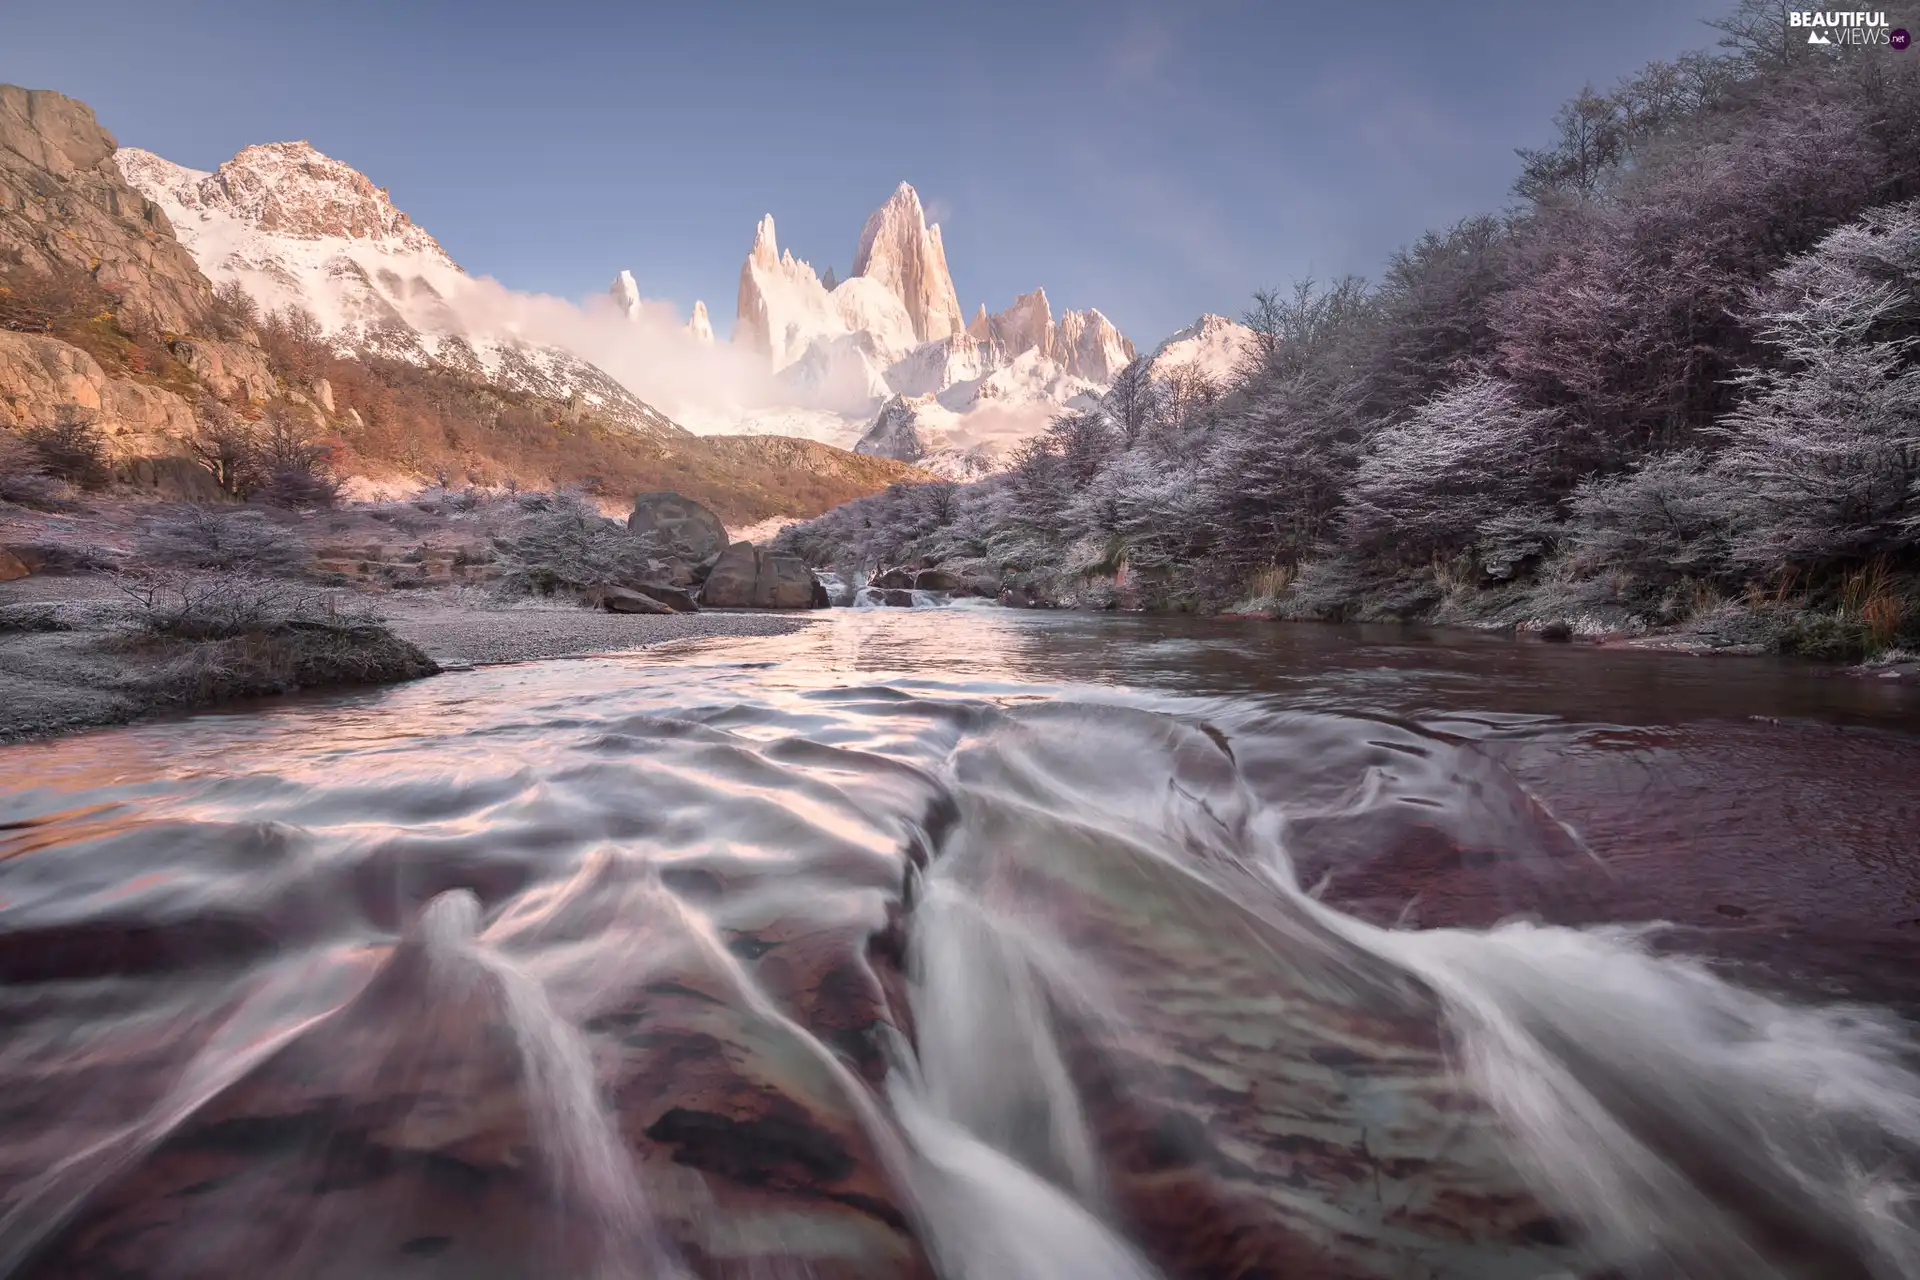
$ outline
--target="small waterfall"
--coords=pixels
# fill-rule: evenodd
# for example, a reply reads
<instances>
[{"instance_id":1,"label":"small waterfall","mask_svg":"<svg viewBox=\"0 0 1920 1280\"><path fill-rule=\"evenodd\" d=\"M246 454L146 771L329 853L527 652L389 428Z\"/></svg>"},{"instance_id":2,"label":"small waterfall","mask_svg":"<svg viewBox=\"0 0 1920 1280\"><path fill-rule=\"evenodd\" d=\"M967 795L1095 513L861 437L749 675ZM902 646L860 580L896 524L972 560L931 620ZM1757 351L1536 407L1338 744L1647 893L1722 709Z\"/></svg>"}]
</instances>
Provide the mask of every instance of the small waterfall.
<instances>
[{"instance_id":1,"label":"small waterfall","mask_svg":"<svg viewBox=\"0 0 1920 1280\"><path fill-rule=\"evenodd\" d=\"M1920 1078L1901 1063L1910 1049L1898 1024L1870 1010L1795 1006L1728 984L1696 961L1649 954L1643 929L1578 930L1513 924L1482 932L1447 929L1388 933L1355 929L1378 952L1396 958L1434 985L1447 1003L1467 1077L1507 1121L1521 1162L1542 1189L1587 1231L1606 1261L1636 1275L1677 1263L1688 1276L1889 1280L1920 1275L1920 1226L1913 1191L1920 1172Z\"/></svg>"},{"instance_id":2,"label":"small waterfall","mask_svg":"<svg viewBox=\"0 0 1920 1280\"><path fill-rule=\"evenodd\" d=\"M912 1009L919 1042L919 1086L928 1116L943 1118L1094 1206L1103 1205L1104 1189L1090 1135L1054 1031L1055 1005L1071 987L1063 979L1064 957L1044 969L1040 951L1047 945L1043 937L1023 931L996 917L958 886L935 876L916 909L910 972ZM1074 1002L1085 1008L1093 1002L1084 996Z\"/></svg>"},{"instance_id":3,"label":"small waterfall","mask_svg":"<svg viewBox=\"0 0 1920 1280\"><path fill-rule=\"evenodd\" d=\"M419 929L436 978L454 990L477 979L493 981L525 1072L526 1101L557 1197L590 1216L603 1240L598 1280L667 1280L685 1274L669 1254L651 1217L625 1142L602 1101L589 1051L579 1031L555 1012L541 984L475 938L480 915L478 899L467 890L439 894L424 910Z\"/></svg>"},{"instance_id":4,"label":"small waterfall","mask_svg":"<svg viewBox=\"0 0 1920 1280\"><path fill-rule=\"evenodd\" d=\"M854 593L853 607L865 609L878 608L910 608L919 609L943 607L951 603L947 593L926 590L899 588L880 588L869 585L861 587Z\"/></svg>"}]
</instances>

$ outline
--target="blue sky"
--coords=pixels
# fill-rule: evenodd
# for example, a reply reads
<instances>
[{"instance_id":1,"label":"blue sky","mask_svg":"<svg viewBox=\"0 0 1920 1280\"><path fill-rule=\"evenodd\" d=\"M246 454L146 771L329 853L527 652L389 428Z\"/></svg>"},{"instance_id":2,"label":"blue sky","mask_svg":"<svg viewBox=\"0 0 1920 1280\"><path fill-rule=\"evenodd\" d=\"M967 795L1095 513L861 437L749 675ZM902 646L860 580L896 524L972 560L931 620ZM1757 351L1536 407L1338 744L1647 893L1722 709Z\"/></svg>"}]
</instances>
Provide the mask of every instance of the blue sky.
<instances>
[{"instance_id":1,"label":"blue sky","mask_svg":"<svg viewBox=\"0 0 1920 1280\"><path fill-rule=\"evenodd\" d=\"M1553 109L1586 81L1605 86L1649 60L1713 43L1701 20L1726 11L1726 0L1390 0L1369 4L1188 0L1184 3L825 3L770 5L547 0L543 3L324 0L308 4L92 0L81 24L65 0L7 0L0 28L0 79L86 99L121 141L209 170L248 143L304 138L369 175L470 270L519 288L582 298L630 267L649 296L707 303L723 334L732 321L737 273L761 213L775 214L783 248L845 274L865 215L905 178L939 219L963 307L1004 308L1016 293L1044 283L1056 308L1097 306L1139 342L1150 343L1206 310L1238 315L1253 289L1310 274L1375 273L1390 252L1425 229L1505 204L1517 147L1544 141Z\"/></svg>"}]
</instances>

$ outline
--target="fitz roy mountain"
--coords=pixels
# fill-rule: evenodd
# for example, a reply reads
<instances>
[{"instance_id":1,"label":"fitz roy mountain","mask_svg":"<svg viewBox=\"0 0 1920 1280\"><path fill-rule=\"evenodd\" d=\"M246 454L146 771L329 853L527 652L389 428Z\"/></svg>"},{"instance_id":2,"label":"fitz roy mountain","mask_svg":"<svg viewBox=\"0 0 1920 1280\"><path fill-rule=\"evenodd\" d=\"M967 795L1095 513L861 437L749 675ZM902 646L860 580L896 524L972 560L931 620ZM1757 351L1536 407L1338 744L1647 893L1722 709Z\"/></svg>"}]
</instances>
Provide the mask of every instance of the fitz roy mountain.
<instances>
[{"instance_id":1,"label":"fitz roy mountain","mask_svg":"<svg viewBox=\"0 0 1920 1280\"><path fill-rule=\"evenodd\" d=\"M788 410L740 426L806 434L955 476L996 469L1013 446L1037 433L1051 414L1070 404L1091 402L1135 355L1133 344L1098 310L1066 311L1056 320L1043 287L1021 296L1003 311L990 315L982 304L968 322L951 279L939 224L928 225L917 191L904 181L862 227L848 277L823 279L809 263L780 248L772 214L760 220L739 279L732 344L750 354L791 391L796 403L838 407L840 411L804 417ZM625 271L609 291L623 307L638 295ZM709 332L704 304L696 304L694 330Z\"/></svg>"},{"instance_id":2,"label":"fitz roy mountain","mask_svg":"<svg viewBox=\"0 0 1920 1280\"><path fill-rule=\"evenodd\" d=\"M529 341L488 318L494 290L481 286L447 255L435 238L392 204L387 192L356 170L301 141L249 146L211 173L186 168L139 148L119 148L114 158L127 183L163 209L177 236L212 283L238 282L266 311L298 305L314 315L329 340L343 353L360 350L420 364L435 362L512 389L581 403L644 435L679 435L675 424L601 369L554 345Z\"/></svg>"}]
</instances>

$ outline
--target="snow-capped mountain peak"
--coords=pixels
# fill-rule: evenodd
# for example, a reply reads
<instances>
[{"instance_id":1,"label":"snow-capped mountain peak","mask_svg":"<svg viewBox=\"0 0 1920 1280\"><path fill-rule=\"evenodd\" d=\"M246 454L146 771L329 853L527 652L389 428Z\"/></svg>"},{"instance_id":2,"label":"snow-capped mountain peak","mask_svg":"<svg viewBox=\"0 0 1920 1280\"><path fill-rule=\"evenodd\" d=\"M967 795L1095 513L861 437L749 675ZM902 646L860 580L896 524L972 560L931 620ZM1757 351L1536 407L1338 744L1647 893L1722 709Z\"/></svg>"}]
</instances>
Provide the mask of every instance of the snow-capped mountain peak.
<instances>
[{"instance_id":1,"label":"snow-capped mountain peak","mask_svg":"<svg viewBox=\"0 0 1920 1280\"><path fill-rule=\"evenodd\" d=\"M1252 329L1220 315L1208 313L1201 316L1195 323L1173 333L1156 348L1153 357L1155 372L1163 376L1178 367L1191 367L1217 384L1224 385L1235 381L1258 347L1258 336Z\"/></svg>"},{"instance_id":2,"label":"snow-capped mountain peak","mask_svg":"<svg viewBox=\"0 0 1920 1280\"><path fill-rule=\"evenodd\" d=\"M623 268L607 291L621 313L630 321L638 321L642 314L642 301L637 282L631 271Z\"/></svg>"},{"instance_id":3,"label":"snow-capped mountain peak","mask_svg":"<svg viewBox=\"0 0 1920 1280\"><path fill-rule=\"evenodd\" d=\"M239 283L267 312L296 306L311 313L328 339L341 351L360 351L421 364L436 363L490 379L502 386L593 406L638 431L668 437L682 430L599 368L557 347L527 341L501 313L499 286L468 277L430 234L393 205L388 192L351 167L300 141L248 147L211 173L186 168L140 149L122 148L114 157L127 182L163 208L179 239L211 281Z\"/></svg>"},{"instance_id":4,"label":"snow-capped mountain peak","mask_svg":"<svg viewBox=\"0 0 1920 1280\"><path fill-rule=\"evenodd\" d=\"M928 227L919 197L911 185L902 181L882 207L870 215L862 229L853 265L853 277L867 277L882 285L905 305L916 339L924 341L936 340L963 331L965 323L949 271L938 224Z\"/></svg>"}]
</instances>

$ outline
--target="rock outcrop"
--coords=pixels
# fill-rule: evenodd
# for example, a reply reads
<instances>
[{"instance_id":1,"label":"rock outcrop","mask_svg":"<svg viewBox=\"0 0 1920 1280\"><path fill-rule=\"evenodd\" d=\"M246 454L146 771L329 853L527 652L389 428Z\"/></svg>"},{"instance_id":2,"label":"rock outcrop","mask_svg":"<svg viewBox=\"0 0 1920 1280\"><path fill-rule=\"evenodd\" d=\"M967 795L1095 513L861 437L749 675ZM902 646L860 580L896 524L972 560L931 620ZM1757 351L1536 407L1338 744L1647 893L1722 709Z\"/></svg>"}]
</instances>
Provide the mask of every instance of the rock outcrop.
<instances>
[{"instance_id":1,"label":"rock outcrop","mask_svg":"<svg viewBox=\"0 0 1920 1280\"><path fill-rule=\"evenodd\" d=\"M248 343L199 339L178 339L170 347L175 358L192 370L215 395L226 400L265 402L277 394L277 383L263 353ZM330 387L326 395L317 397L330 414L333 410Z\"/></svg>"},{"instance_id":2,"label":"rock outcrop","mask_svg":"<svg viewBox=\"0 0 1920 1280\"><path fill-rule=\"evenodd\" d=\"M183 443L196 428L192 407L177 393L127 378L110 377L86 351L54 338L0 330L0 424L20 428L53 423L64 414L77 414L99 425L116 457L184 452Z\"/></svg>"},{"instance_id":3,"label":"rock outcrop","mask_svg":"<svg viewBox=\"0 0 1920 1280\"><path fill-rule=\"evenodd\" d=\"M706 561L727 548L728 537L725 525L711 510L691 499L669 490L636 495L627 523L629 532L653 543L664 555L691 565Z\"/></svg>"},{"instance_id":4,"label":"rock outcrop","mask_svg":"<svg viewBox=\"0 0 1920 1280\"><path fill-rule=\"evenodd\" d=\"M906 396L896 394L885 403L871 425L854 446L855 452L914 464L925 457L926 451L916 430L916 409L925 399L911 400Z\"/></svg>"},{"instance_id":5,"label":"rock outcrop","mask_svg":"<svg viewBox=\"0 0 1920 1280\"><path fill-rule=\"evenodd\" d=\"M927 226L917 192L903 181L884 205L870 215L862 231L853 266L853 276L876 280L904 303L916 339L925 342L963 331L965 323L946 261L939 225Z\"/></svg>"},{"instance_id":6,"label":"rock outcrop","mask_svg":"<svg viewBox=\"0 0 1920 1280\"><path fill-rule=\"evenodd\" d=\"M709 608L807 609L829 607L826 589L799 557L769 551L744 541L731 544L714 563L701 588L700 604Z\"/></svg>"},{"instance_id":7,"label":"rock outcrop","mask_svg":"<svg viewBox=\"0 0 1920 1280\"><path fill-rule=\"evenodd\" d=\"M44 271L65 267L84 271L121 300L122 313L132 324L165 333L186 334L202 331L211 305L211 287L158 204L129 185L114 164L116 139L97 122L90 107L55 92L0 85L0 253L17 254L25 268Z\"/></svg>"},{"instance_id":8,"label":"rock outcrop","mask_svg":"<svg viewBox=\"0 0 1920 1280\"><path fill-rule=\"evenodd\" d=\"M716 339L704 300L695 300L691 316L685 328L689 335L702 344L711 345Z\"/></svg>"}]
</instances>

